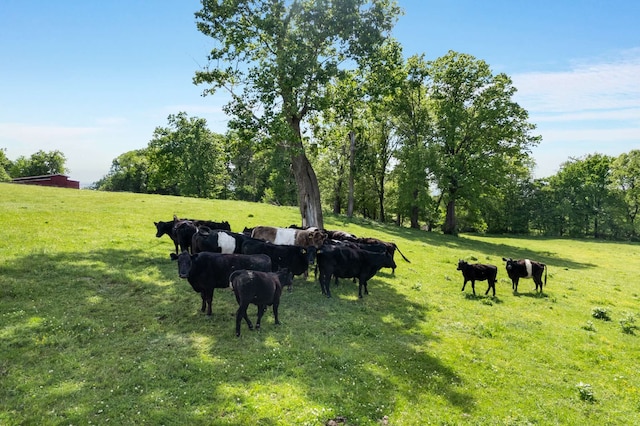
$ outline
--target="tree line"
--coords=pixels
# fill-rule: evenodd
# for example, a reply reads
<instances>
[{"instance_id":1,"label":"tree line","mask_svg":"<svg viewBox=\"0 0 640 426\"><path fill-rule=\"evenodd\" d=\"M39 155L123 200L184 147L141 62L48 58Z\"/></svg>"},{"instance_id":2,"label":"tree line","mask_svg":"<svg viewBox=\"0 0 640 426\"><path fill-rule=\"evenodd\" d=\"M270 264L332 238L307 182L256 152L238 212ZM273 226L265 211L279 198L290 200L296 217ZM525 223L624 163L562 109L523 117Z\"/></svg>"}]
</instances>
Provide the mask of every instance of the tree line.
<instances>
[{"instance_id":1,"label":"tree line","mask_svg":"<svg viewBox=\"0 0 640 426\"><path fill-rule=\"evenodd\" d=\"M616 157L598 154L568 159L554 176L538 179L532 179L531 162L504 173L496 184L476 188L458 199L456 219L459 232L511 233L553 236L637 239L639 225L636 219L640 206L640 150L634 150ZM296 186L286 153L277 149L266 149L232 130L222 135L208 130L206 120L181 113L168 116L168 125L156 128L147 148L127 152L114 159L109 173L93 185L93 189L263 202L281 205L297 205ZM349 155L352 140L349 133L325 137L332 143L316 143L309 156L317 173L325 211L341 214L348 214L349 176L353 177L354 206L352 214L378 221L433 230L441 229L445 222L447 205L441 201L446 197L425 176L416 198L416 188L406 185L409 172L401 158L403 146L395 135L387 147L382 141L389 137L384 127L358 132L353 156ZM462 175L459 181L472 179ZM420 168L418 161L411 167ZM336 129L324 129L328 134Z\"/></svg>"},{"instance_id":2,"label":"tree line","mask_svg":"<svg viewBox=\"0 0 640 426\"><path fill-rule=\"evenodd\" d=\"M61 151L55 150L47 152L40 150L30 156L20 156L14 161L10 160L6 155L6 149L2 148L0 151L0 182L6 182L15 178L31 176L37 176L55 174L63 174L67 173L66 162L66 157Z\"/></svg>"}]
</instances>

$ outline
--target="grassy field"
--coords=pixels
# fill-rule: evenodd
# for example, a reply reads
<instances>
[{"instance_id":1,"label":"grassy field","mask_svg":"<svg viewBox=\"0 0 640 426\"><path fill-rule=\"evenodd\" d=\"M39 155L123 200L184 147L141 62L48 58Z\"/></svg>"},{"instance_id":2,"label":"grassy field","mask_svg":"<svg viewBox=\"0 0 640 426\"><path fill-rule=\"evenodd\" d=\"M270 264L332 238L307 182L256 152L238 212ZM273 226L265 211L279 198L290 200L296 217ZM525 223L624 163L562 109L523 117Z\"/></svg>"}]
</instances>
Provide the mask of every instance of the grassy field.
<instances>
[{"instance_id":1,"label":"grassy field","mask_svg":"<svg viewBox=\"0 0 640 426\"><path fill-rule=\"evenodd\" d=\"M256 225L286 226L300 222L297 208L248 203L120 193L108 193L0 184L0 424L322 425L333 418L350 425L472 424L477 425L625 425L640 424L640 291L640 245L600 241L465 235L453 237L331 216L325 218L325 227L396 242L411 264L396 256L396 274L385 269L369 282L369 296L357 299L357 286L346 279L332 289L333 299L324 298L315 279L295 278L293 292L283 294L278 327L269 309L258 333L243 326L241 338L234 337L236 302L229 290L215 291L212 318L199 313L200 297L177 274L177 265L168 259L174 245L167 237L155 238L154 221L169 220L174 216L229 221L234 232ZM549 280L542 296L535 294L532 280L521 281L518 294L513 294L501 257L528 257L548 263ZM475 298L469 286L461 293L462 277L456 266L459 258L498 265L497 297L485 297L486 282L477 283ZM253 305L248 311L253 320L257 310Z\"/></svg>"}]
</instances>

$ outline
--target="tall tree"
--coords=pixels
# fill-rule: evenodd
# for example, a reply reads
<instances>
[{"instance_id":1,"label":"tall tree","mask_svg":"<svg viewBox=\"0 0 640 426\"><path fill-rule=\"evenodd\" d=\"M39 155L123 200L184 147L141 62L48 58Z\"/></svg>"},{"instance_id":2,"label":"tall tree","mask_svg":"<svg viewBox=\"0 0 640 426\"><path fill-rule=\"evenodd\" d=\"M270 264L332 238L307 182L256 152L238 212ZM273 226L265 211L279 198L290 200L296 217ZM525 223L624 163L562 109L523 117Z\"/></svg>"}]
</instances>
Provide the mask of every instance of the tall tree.
<instances>
[{"instance_id":1,"label":"tall tree","mask_svg":"<svg viewBox=\"0 0 640 426\"><path fill-rule=\"evenodd\" d=\"M633 150L628 153L623 153L612 162L612 183L614 191L618 192L624 201L626 216L624 220L628 223L629 233L632 238L637 238L639 225L636 220L640 211L640 150Z\"/></svg>"},{"instance_id":2,"label":"tall tree","mask_svg":"<svg viewBox=\"0 0 640 426\"><path fill-rule=\"evenodd\" d=\"M529 148L537 144L541 138L530 134L536 127L528 121L528 113L512 99L516 90L507 74L493 75L487 63L470 55L451 51L431 63L429 73L431 80L429 97L434 116L434 133L430 143L430 167L434 175L439 190L444 196L447 207L443 233L457 234L455 202L462 197L472 201L487 185L495 185L497 180L502 179L514 161L521 163L528 155Z\"/></svg>"},{"instance_id":3,"label":"tall tree","mask_svg":"<svg viewBox=\"0 0 640 426\"><path fill-rule=\"evenodd\" d=\"M220 135L215 135L207 128L205 119L194 117L188 117L186 113L181 112L176 115L168 115L169 126L156 128L147 149L151 166L150 170L149 191L166 194L210 198L218 196L223 190L224 186L228 181L226 171L222 146L225 139Z\"/></svg>"},{"instance_id":4,"label":"tall tree","mask_svg":"<svg viewBox=\"0 0 640 426\"><path fill-rule=\"evenodd\" d=\"M565 209L569 232L573 236L586 236L591 235L597 238L610 233L612 226L612 213L613 201L610 190L611 180L611 172L610 165L613 158L600 154L591 154L581 158L573 158L562 164L559 172L550 179L551 186L561 197L564 201L563 205L571 207Z\"/></svg>"},{"instance_id":5,"label":"tall tree","mask_svg":"<svg viewBox=\"0 0 640 426\"><path fill-rule=\"evenodd\" d=\"M264 130L289 153L298 192L298 199L303 225L324 227L319 187L315 172L307 157L302 136L304 121L310 113L320 110L326 105L325 90L327 84L341 72L341 67L349 60L357 62L383 41L400 11L393 0L342 0L338 2L329 1L281 0L202 0L202 8L196 15L198 29L218 42L209 54L210 68L195 72L195 84L210 84L203 94L211 94L223 87L233 96L225 111L234 118L229 126L239 128L247 126Z\"/></svg>"},{"instance_id":6,"label":"tall tree","mask_svg":"<svg viewBox=\"0 0 640 426\"><path fill-rule=\"evenodd\" d=\"M397 154L398 164L397 171L399 192L398 197L398 214L409 216L411 228L419 228L419 220L421 216L426 216L425 207L429 204L428 161L426 146L431 130L431 114L429 110L427 89L428 79L428 71L427 64L422 55L409 57L404 68L404 79L397 94L394 98L394 112L397 122L397 131L402 143Z\"/></svg>"}]
</instances>

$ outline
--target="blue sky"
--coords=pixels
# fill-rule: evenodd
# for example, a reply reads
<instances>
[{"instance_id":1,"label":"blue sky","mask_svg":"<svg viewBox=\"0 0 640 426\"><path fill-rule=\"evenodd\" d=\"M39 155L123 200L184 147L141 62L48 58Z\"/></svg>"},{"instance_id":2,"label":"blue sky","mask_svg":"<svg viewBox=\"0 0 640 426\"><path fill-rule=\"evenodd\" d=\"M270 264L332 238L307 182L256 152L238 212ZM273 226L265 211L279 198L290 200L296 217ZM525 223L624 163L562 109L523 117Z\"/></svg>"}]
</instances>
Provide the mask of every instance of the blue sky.
<instances>
[{"instance_id":1,"label":"blue sky","mask_svg":"<svg viewBox=\"0 0 640 426\"><path fill-rule=\"evenodd\" d=\"M193 73L204 65L212 42L196 30L193 13L201 6L198 0L58 1L2 0L0 7L0 146L11 160L40 151L61 150L66 156L71 178L86 185L106 175L113 159L126 151L146 147L156 126L167 126L167 115L182 112L207 119L210 129L224 134L227 119L221 111L227 97L223 94L201 98L202 87L192 85ZM404 12L392 34L402 43L406 56L424 53L427 59L434 59L452 50L472 55L487 62L495 73L509 74L518 90L515 98L528 112L544 141L531 152L536 161L535 177L554 175L565 160L596 152L615 156L640 146L640 2L615 0L463 1L399 0Z\"/></svg>"}]
</instances>

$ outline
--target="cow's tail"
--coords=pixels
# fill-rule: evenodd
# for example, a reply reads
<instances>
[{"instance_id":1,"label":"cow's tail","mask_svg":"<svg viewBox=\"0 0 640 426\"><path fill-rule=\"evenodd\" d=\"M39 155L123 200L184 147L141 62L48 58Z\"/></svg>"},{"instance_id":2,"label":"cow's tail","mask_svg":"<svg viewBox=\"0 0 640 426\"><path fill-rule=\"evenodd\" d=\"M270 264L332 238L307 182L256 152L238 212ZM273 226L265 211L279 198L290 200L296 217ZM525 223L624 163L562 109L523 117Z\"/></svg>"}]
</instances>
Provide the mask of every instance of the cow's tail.
<instances>
[{"instance_id":1,"label":"cow's tail","mask_svg":"<svg viewBox=\"0 0 640 426\"><path fill-rule=\"evenodd\" d=\"M545 273L545 279L544 284L546 287L547 281L547 273L548 269L546 264L544 265Z\"/></svg>"},{"instance_id":2,"label":"cow's tail","mask_svg":"<svg viewBox=\"0 0 640 426\"><path fill-rule=\"evenodd\" d=\"M396 249L398 252L406 262L411 263L410 260L405 257L405 256L400 250L397 245L397 244L394 243L394 245Z\"/></svg>"}]
</instances>

